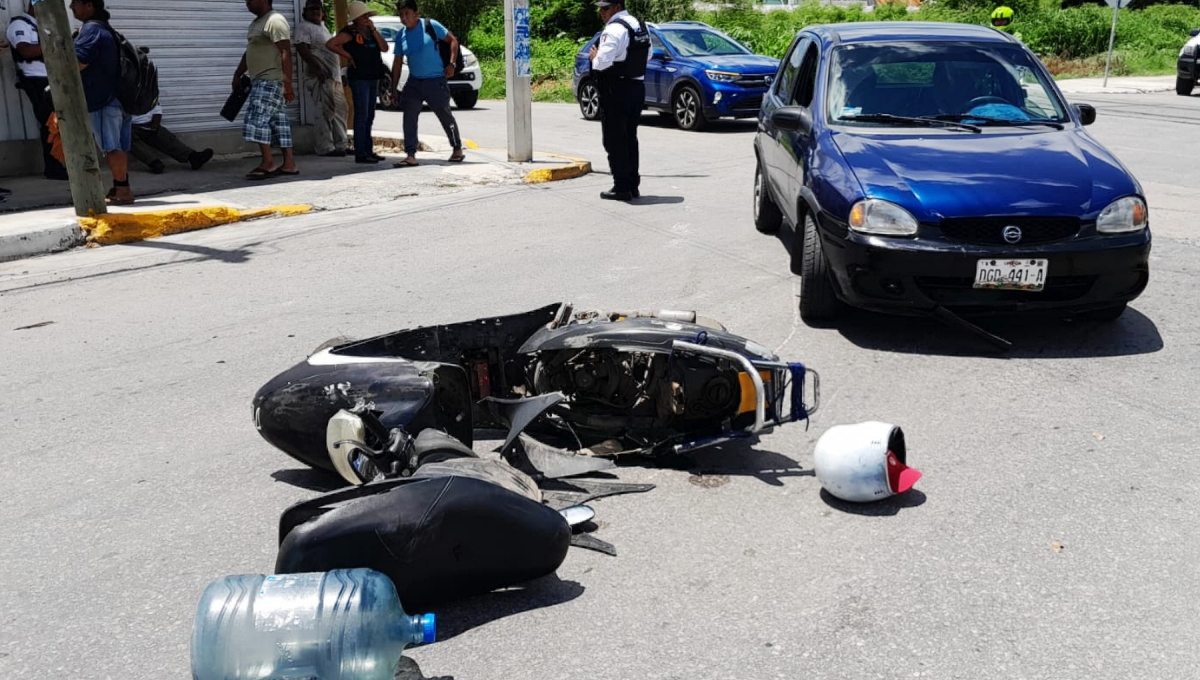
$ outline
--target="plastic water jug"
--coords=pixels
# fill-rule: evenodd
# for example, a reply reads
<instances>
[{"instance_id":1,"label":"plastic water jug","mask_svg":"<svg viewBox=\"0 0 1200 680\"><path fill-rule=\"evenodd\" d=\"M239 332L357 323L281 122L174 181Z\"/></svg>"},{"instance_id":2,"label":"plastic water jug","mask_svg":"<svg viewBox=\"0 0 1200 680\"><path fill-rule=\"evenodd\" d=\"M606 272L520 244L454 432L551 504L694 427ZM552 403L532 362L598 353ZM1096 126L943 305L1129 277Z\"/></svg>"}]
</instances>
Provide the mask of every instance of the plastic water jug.
<instances>
[{"instance_id":1,"label":"plastic water jug","mask_svg":"<svg viewBox=\"0 0 1200 680\"><path fill-rule=\"evenodd\" d=\"M435 641L435 615L411 616L404 612L390 578L369 568L300 574L227 576L210 583L203 593L194 621L191 651L193 680L393 680L404 647Z\"/></svg>"}]
</instances>

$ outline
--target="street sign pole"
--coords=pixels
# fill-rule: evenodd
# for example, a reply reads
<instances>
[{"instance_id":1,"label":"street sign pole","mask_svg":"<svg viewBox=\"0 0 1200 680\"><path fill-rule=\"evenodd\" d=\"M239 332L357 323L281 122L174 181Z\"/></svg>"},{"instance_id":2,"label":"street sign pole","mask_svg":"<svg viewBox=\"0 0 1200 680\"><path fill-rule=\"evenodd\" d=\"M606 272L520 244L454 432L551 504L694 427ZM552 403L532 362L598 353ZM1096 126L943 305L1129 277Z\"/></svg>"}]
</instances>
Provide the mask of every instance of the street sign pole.
<instances>
[{"instance_id":1,"label":"street sign pole","mask_svg":"<svg viewBox=\"0 0 1200 680\"><path fill-rule=\"evenodd\" d=\"M1110 38L1104 78L1103 87L1107 87L1107 82L1111 64L1115 38L1115 30L1117 23L1118 9L1126 7L1131 0L1106 0L1106 3L1113 8L1113 15L1110 33Z\"/></svg>"},{"instance_id":2,"label":"street sign pole","mask_svg":"<svg viewBox=\"0 0 1200 680\"><path fill-rule=\"evenodd\" d=\"M532 141L531 82L531 59L529 33L529 0L505 0L505 21L506 93L508 158L509 162L528 162L533 160Z\"/></svg>"}]
</instances>

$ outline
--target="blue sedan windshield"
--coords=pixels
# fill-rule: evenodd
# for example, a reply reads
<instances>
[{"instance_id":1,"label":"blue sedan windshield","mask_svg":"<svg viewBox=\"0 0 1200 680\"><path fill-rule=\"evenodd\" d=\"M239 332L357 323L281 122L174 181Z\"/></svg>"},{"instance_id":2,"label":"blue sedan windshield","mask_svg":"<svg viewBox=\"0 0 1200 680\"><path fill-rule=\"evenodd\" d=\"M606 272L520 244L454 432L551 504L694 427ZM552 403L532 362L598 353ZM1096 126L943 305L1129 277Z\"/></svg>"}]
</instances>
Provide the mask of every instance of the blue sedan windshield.
<instances>
[{"instance_id":1,"label":"blue sedan windshield","mask_svg":"<svg viewBox=\"0 0 1200 680\"><path fill-rule=\"evenodd\" d=\"M1000 124L1013 125L1037 121L1067 122L1063 106L1044 80L1043 72L1032 60L1028 53L1017 46L991 43L929 42L901 42L885 44L844 45L836 49L832 58L826 102L829 121L841 124L904 124L889 117L953 119L976 125Z\"/></svg>"},{"instance_id":2,"label":"blue sedan windshield","mask_svg":"<svg viewBox=\"0 0 1200 680\"><path fill-rule=\"evenodd\" d=\"M663 28L660 32L664 40L668 43L683 57L690 57L716 55L739 55L752 53L748 48L725 36L712 31L696 28L679 29L673 28Z\"/></svg>"}]
</instances>

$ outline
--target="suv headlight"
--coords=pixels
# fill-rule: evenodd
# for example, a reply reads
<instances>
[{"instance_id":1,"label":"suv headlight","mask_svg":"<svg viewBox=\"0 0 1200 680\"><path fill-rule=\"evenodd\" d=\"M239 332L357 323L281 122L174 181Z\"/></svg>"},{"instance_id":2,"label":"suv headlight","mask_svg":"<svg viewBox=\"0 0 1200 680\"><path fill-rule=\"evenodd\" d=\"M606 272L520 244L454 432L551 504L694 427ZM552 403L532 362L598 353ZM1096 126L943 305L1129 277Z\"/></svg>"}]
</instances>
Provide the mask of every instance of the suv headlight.
<instances>
[{"instance_id":1,"label":"suv headlight","mask_svg":"<svg viewBox=\"0 0 1200 680\"><path fill-rule=\"evenodd\" d=\"M1109 204L1099 215L1096 226L1098 234L1114 234L1136 232L1146 228L1148 220L1148 210L1144 200L1134 196L1128 196L1116 200Z\"/></svg>"},{"instance_id":2,"label":"suv headlight","mask_svg":"<svg viewBox=\"0 0 1200 680\"><path fill-rule=\"evenodd\" d=\"M915 236L918 230L918 222L909 212L899 206L889 202L877 199L864 199L854 204L850 210L849 226L855 231L867 234L887 236Z\"/></svg>"},{"instance_id":3,"label":"suv headlight","mask_svg":"<svg viewBox=\"0 0 1200 680\"><path fill-rule=\"evenodd\" d=\"M705 73L708 78L714 82L729 83L734 82L740 78L741 74L734 72L729 72L714 70L706 70Z\"/></svg>"},{"instance_id":4,"label":"suv headlight","mask_svg":"<svg viewBox=\"0 0 1200 680\"><path fill-rule=\"evenodd\" d=\"M475 66L478 62L478 58L472 53L464 53L464 65L467 67Z\"/></svg>"},{"instance_id":5,"label":"suv headlight","mask_svg":"<svg viewBox=\"0 0 1200 680\"><path fill-rule=\"evenodd\" d=\"M1191 57L1195 55L1196 51L1196 45L1186 45L1181 49L1180 57Z\"/></svg>"}]
</instances>

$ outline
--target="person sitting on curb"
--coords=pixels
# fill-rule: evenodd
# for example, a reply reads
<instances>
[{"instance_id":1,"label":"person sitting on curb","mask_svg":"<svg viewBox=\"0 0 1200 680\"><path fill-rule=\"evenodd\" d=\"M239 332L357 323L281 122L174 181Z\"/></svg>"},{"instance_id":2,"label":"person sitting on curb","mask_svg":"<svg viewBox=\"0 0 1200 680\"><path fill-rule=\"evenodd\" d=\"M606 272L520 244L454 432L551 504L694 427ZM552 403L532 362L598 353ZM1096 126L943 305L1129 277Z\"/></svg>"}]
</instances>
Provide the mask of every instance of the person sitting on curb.
<instances>
[{"instance_id":1,"label":"person sitting on curb","mask_svg":"<svg viewBox=\"0 0 1200 680\"><path fill-rule=\"evenodd\" d=\"M161 175L165 170L164 162L153 154L155 149L181 163L188 163L193 170L198 170L213 158L214 152L210 147L200 151L196 151L183 142L172 132L161 124L163 115L161 105L157 105L145 115L133 117L132 124L133 139L131 152L133 156L147 166L152 173Z\"/></svg>"}]
</instances>

